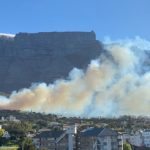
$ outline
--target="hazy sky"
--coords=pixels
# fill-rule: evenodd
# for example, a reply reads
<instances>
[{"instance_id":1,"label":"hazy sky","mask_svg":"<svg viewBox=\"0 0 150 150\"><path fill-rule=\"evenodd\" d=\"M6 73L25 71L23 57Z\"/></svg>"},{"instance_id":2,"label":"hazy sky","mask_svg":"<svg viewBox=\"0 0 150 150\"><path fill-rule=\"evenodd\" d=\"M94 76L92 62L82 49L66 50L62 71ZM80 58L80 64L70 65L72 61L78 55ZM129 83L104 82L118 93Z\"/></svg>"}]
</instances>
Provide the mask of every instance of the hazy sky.
<instances>
[{"instance_id":1,"label":"hazy sky","mask_svg":"<svg viewBox=\"0 0 150 150\"><path fill-rule=\"evenodd\" d=\"M137 35L150 40L150 0L0 0L0 33L6 33L29 32L52 31L88 31L95 30L98 39L102 39L106 36L109 36L114 39L120 38L131 37L131 38Z\"/></svg>"}]
</instances>

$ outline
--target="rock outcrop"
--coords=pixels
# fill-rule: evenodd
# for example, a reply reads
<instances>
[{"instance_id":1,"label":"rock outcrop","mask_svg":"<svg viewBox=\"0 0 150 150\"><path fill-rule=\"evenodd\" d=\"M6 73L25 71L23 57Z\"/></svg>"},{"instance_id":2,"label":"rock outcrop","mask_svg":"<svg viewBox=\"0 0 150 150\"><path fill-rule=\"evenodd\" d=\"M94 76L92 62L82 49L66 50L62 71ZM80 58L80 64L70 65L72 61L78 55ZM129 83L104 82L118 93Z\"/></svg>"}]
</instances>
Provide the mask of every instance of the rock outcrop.
<instances>
[{"instance_id":1,"label":"rock outcrop","mask_svg":"<svg viewBox=\"0 0 150 150\"><path fill-rule=\"evenodd\" d=\"M14 37L0 36L0 92L10 92L14 90L17 90L21 88L28 87L33 83L39 82L43 82L50 83L59 78L66 78L69 72L73 67L82 68L86 68L91 59L93 59L100 55L102 50L102 46L100 42L96 40L96 36L94 32L46 32L41 33L19 33Z\"/></svg>"}]
</instances>

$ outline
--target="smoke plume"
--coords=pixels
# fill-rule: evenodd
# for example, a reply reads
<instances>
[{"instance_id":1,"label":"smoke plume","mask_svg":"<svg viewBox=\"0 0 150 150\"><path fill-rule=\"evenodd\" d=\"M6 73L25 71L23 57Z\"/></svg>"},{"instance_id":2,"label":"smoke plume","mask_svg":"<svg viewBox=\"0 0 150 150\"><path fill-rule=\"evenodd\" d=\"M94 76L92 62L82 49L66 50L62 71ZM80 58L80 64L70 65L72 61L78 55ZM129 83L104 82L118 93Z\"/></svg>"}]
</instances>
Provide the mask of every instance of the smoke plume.
<instances>
[{"instance_id":1,"label":"smoke plume","mask_svg":"<svg viewBox=\"0 0 150 150\"><path fill-rule=\"evenodd\" d=\"M68 78L65 80L61 79L57 80L52 84L47 85L46 83L34 84L28 89L23 89L17 92L13 92L9 97L0 96L0 109L5 109L30 110L38 112L54 113L66 115L70 116L74 115L75 116L109 116L116 115L114 116L123 115L150 115L150 60L149 62L150 54L150 42L139 37L134 38L136 39L131 39L112 41L108 39L104 41L105 52L96 59L91 61L86 70L82 70L75 68L70 72Z\"/></svg>"}]
</instances>

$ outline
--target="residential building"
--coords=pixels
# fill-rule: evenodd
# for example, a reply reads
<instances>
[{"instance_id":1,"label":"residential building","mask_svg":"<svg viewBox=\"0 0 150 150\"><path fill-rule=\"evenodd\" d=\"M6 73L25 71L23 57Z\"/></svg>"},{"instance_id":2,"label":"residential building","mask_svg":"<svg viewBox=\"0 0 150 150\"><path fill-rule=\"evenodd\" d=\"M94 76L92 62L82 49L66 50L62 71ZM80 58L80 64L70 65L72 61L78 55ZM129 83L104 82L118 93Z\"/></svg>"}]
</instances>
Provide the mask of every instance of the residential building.
<instances>
[{"instance_id":1,"label":"residential building","mask_svg":"<svg viewBox=\"0 0 150 150\"><path fill-rule=\"evenodd\" d=\"M2 115L1 120L2 122L6 120L5 119Z\"/></svg>"},{"instance_id":2,"label":"residential building","mask_svg":"<svg viewBox=\"0 0 150 150\"><path fill-rule=\"evenodd\" d=\"M78 144L79 142L78 146L80 150L86 150L84 149L89 150L93 150L93 148L97 140L97 137L99 133L104 129L102 128L95 128L91 127L89 128L84 130L80 132L78 136L79 136L78 139L79 139L78 142L79 140Z\"/></svg>"},{"instance_id":3,"label":"residential building","mask_svg":"<svg viewBox=\"0 0 150 150\"><path fill-rule=\"evenodd\" d=\"M9 133L7 133L9 132L4 130L4 132L2 136L3 138L8 139L11 137ZM0 125L0 129L2 129L2 125Z\"/></svg>"},{"instance_id":4,"label":"residential building","mask_svg":"<svg viewBox=\"0 0 150 150\"><path fill-rule=\"evenodd\" d=\"M8 132L9 131L5 131L2 137L6 139L10 139L11 136L10 135Z\"/></svg>"},{"instance_id":5,"label":"residential building","mask_svg":"<svg viewBox=\"0 0 150 150\"><path fill-rule=\"evenodd\" d=\"M119 146L120 142L118 139L118 133L115 131L111 129L107 128L88 128L88 129L81 131L79 139L80 139L79 146L78 146L80 150L118 150L122 149L122 144L120 148L120 144Z\"/></svg>"},{"instance_id":6,"label":"residential building","mask_svg":"<svg viewBox=\"0 0 150 150\"><path fill-rule=\"evenodd\" d=\"M33 141L37 149L40 150L45 148L49 150L55 150L57 147L57 150L66 150L67 148L67 137L64 137L56 146L56 142L57 138L58 138L66 131L44 131L38 134L34 137L33 136Z\"/></svg>"},{"instance_id":7,"label":"residential building","mask_svg":"<svg viewBox=\"0 0 150 150\"><path fill-rule=\"evenodd\" d=\"M131 145L139 146L137 147L143 146L143 142L142 131L138 131L134 133L135 134L130 135L129 139L129 143L133 144Z\"/></svg>"},{"instance_id":8,"label":"residential building","mask_svg":"<svg viewBox=\"0 0 150 150\"><path fill-rule=\"evenodd\" d=\"M42 150L40 149L46 148L49 150L93 150L122 150L123 146L122 135L120 135L115 131L111 129L107 128L93 128L95 127L88 128L84 130L76 132L76 126L70 126L64 131L44 131L38 134L34 137L33 138L34 143L37 149Z\"/></svg>"},{"instance_id":9,"label":"residential building","mask_svg":"<svg viewBox=\"0 0 150 150\"><path fill-rule=\"evenodd\" d=\"M16 119L16 117L12 115L8 116L10 117L4 117L2 116L0 121L2 122L7 121L18 122L22 122L20 120Z\"/></svg>"},{"instance_id":10,"label":"residential building","mask_svg":"<svg viewBox=\"0 0 150 150\"><path fill-rule=\"evenodd\" d=\"M8 119L10 121L15 122L19 122L21 121L15 118L17 117L10 115Z\"/></svg>"},{"instance_id":11,"label":"residential building","mask_svg":"<svg viewBox=\"0 0 150 150\"><path fill-rule=\"evenodd\" d=\"M126 143L124 142L129 142L130 144L135 146L138 147L150 147L150 128L148 131L148 129L143 131L142 130L140 131L135 131L137 132L130 134L132 135L125 133L123 135L123 142Z\"/></svg>"},{"instance_id":12,"label":"residential building","mask_svg":"<svg viewBox=\"0 0 150 150\"><path fill-rule=\"evenodd\" d=\"M33 138L34 142L35 145L37 149L48 148L46 149L53 150L67 150L65 149L73 150L75 147L75 138L74 134L75 135L77 131L76 125L73 125L69 127L65 130L59 131L44 131L38 134Z\"/></svg>"},{"instance_id":13,"label":"residential building","mask_svg":"<svg viewBox=\"0 0 150 150\"><path fill-rule=\"evenodd\" d=\"M150 147L150 129L148 130L149 129L145 130L144 130L142 134L143 138L143 143L145 147Z\"/></svg>"}]
</instances>

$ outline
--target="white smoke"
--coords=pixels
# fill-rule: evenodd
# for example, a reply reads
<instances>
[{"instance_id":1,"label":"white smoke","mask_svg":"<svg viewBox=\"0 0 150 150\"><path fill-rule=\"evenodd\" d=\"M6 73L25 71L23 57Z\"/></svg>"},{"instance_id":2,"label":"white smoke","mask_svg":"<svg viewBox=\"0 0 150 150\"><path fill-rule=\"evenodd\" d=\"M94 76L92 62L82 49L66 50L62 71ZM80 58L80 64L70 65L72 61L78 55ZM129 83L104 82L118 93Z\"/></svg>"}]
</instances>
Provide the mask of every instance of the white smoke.
<instances>
[{"instance_id":1,"label":"white smoke","mask_svg":"<svg viewBox=\"0 0 150 150\"><path fill-rule=\"evenodd\" d=\"M0 109L9 109L30 110L49 113L57 113L70 116L70 115L79 116L77 115L86 116L109 116L116 115L114 116L123 115L150 115L150 60L144 60L148 58L145 50L150 51L150 42L146 40L139 37L134 38L136 39L130 39L113 41L109 39L105 40L105 47L106 51L102 54L96 60L92 60L88 66L86 71L75 68L69 73L68 80L58 80L53 83L48 85L44 83L38 84L34 84L28 89L24 89L20 91L12 93L8 98L0 96Z\"/></svg>"}]
</instances>

